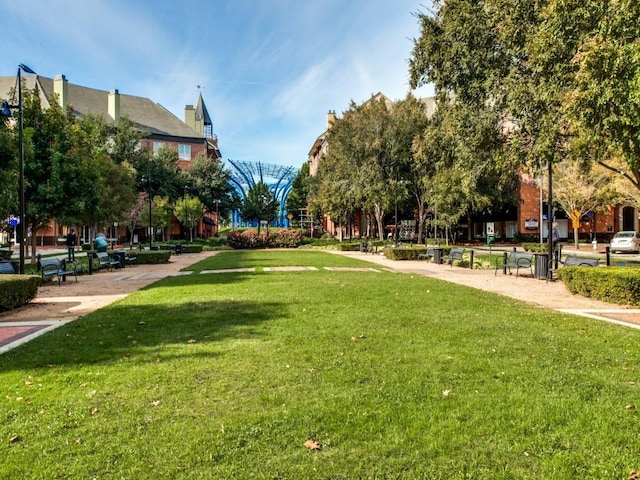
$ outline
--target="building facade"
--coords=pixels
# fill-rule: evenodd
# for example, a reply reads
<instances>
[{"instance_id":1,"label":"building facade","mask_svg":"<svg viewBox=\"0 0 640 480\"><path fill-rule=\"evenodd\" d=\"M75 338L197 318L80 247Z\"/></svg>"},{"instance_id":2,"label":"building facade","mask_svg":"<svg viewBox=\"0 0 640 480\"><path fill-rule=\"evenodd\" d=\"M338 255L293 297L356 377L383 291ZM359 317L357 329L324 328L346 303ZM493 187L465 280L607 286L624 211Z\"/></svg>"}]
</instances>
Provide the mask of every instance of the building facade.
<instances>
[{"instance_id":1,"label":"building facade","mask_svg":"<svg viewBox=\"0 0 640 480\"><path fill-rule=\"evenodd\" d=\"M218 140L212 129L212 122L200 92L195 105L187 105L184 112L185 120L181 120L161 105L147 98L119 93L117 89L107 91L95 89L70 83L64 75L60 74L52 78L36 75L28 75L22 76L25 91L37 89L42 108L47 110L55 100L64 108L71 106L73 113L79 117L89 115L102 116L111 122L116 122L120 118L126 116L140 130L147 133L140 146L155 151L163 146L174 148L178 151L179 167L183 170L187 170L197 155L202 154L214 161L218 161L221 157ZM67 227L52 220L50 225L35 232L37 245L55 245L65 236ZM196 230L199 235L215 235L218 223L215 214L207 214ZM16 76L0 77L0 99L9 99L15 89ZM125 228L116 224L102 226L104 233L116 240L128 236ZM170 236L180 235L181 230L179 222L174 218L170 230ZM81 240L88 241L88 233L83 231Z\"/></svg>"}]
</instances>

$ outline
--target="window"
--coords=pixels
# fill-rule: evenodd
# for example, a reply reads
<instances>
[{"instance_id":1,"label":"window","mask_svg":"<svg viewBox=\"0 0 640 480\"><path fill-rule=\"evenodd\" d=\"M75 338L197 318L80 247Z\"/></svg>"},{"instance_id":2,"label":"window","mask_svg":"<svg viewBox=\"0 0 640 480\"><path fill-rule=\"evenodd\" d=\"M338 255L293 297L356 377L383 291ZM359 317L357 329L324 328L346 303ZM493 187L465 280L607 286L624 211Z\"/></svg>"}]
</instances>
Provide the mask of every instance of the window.
<instances>
[{"instance_id":1,"label":"window","mask_svg":"<svg viewBox=\"0 0 640 480\"><path fill-rule=\"evenodd\" d=\"M154 141L153 144L153 151L154 153L158 151L163 145L163 143L162 142Z\"/></svg>"},{"instance_id":2,"label":"window","mask_svg":"<svg viewBox=\"0 0 640 480\"><path fill-rule=\"evenodd\" d=\"M185 160L190 161L191 159L191 145L188 145L180 144L178 149L179 157L180 160Z\"/></svg>"}]
</instances>

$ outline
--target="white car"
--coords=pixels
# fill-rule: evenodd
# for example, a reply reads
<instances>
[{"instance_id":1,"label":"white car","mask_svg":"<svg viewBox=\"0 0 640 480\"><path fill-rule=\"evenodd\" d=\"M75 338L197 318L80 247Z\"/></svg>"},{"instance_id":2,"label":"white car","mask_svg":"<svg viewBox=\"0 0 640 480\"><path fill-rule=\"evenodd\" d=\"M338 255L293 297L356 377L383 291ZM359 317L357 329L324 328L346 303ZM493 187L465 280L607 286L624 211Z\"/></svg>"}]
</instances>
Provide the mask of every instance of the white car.
<instances>
[{"instance_id":1,"label":"white car","mask_svg":"<svg viewBox=\"0 0 640 480\"><path fill-rule=\"evenodd\" d=\"M610 244L610 250L612 253L619 252L631 252L638 253L640 250L640 235L633 231L618 231L614 236Z\"/></svg>"}]
</instances>

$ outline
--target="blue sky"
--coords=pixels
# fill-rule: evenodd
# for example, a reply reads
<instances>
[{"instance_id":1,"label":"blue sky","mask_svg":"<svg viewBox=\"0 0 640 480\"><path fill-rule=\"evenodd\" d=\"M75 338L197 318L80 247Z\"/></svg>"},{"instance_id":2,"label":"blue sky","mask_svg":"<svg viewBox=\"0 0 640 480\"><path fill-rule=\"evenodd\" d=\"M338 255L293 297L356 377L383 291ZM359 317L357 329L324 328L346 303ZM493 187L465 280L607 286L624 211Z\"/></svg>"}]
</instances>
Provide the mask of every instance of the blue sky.
<instances>
[{"instance_id":1,"label":"blue sky","mask_svg":"<svg viewBox=\"0 0 640 480\"><path fill-rule=\"evenodd\" d=\"M326 129L326 112L333 109L339 114L347 109L351 100L361 103L380 91L392 99L402 99L409 90L408 65L413 39L419 35L419 24L413 13L426 10L427 0L78 0L0 0L0 15L4 28L0 49L0 75L14 75L18 64L24 63L41 75L52 78L63 73L71 83L104 90L118 89L121 93L148 97L184 120L184 105L195 103L199 86L213 122L213 130L218 136L223 158L298 166L305 162L315 138ZM413 93L419 96L433 95L431 87L424 87Z\"/></svg>"}]
</instances>

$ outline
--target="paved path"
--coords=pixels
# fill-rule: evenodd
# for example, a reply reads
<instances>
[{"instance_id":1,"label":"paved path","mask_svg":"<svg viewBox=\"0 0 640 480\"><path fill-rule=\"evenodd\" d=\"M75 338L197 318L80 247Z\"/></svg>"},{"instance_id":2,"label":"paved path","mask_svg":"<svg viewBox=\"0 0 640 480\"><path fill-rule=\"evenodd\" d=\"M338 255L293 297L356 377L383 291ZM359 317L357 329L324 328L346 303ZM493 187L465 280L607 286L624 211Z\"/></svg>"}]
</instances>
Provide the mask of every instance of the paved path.
<instances>
[{"instance_id":1,"label":"paved path","mask_svg":"<svg viewBox=\"0 0 640 480\"><path fill-rule=\"evenodd\" d=\"M162 278L169 276L190 274L180 270L216 252L204 252L200 254L173 255L169 264L155 265L141 265L108 272L102 272L89 276L80 276L77 284L71 281L59 287L55 284L41 287L36 298L30 305L0 315L0 354L50 330L112 303ZM329 251L334 254L347 256L377 264L377 268L404 274L423 275L454 283L492 292L543 307L606 321L634 328L640 328L640 309L627 308L571 294L560 281L548 282L523 276L517 278L513 275L495 274L493 270L473 270L445 265L438 265L424 261L391 261L380 255L373 255L357 252L345 252ZM270 267L270 271L289 270L292 267ZM202 274L223 273L220 271L206 271Z\"/></svg>"}]
</instances>

